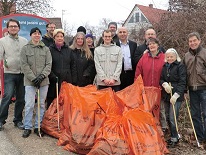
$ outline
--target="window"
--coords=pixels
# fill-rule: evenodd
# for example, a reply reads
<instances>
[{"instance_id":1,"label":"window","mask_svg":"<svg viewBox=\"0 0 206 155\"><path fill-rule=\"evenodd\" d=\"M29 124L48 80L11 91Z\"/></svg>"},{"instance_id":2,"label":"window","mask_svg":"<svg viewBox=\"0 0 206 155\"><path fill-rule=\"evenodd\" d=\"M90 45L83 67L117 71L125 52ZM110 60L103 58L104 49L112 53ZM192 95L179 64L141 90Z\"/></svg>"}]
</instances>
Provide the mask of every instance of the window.
<instances>
[{"instance_id":1,"label":"window","mask_svg":"<svg viewBox=\"0 0 206 155\"><path fill-rule=\"evenodd\" d=\"M131 16L131 17L128 23L134 23L134 16Z\"/></svg>"},{"instance_id":2,"label":"window","mask_svg":"<svg viewBox=\"0 0 206 155\"><path fill-rule=\"evenodd\" d=\"M137 13L135 13L135 22L140 22L139 19L139 12Z\"/></svg>"},{"instance_id":3,"label":"window","mask_svg":"<svg viewBox=\"0 0 206 155\"><path fill-rule=\"evenodd\" d=\"M141 19L142 23L143 21L147 22L147 19L143 16L145 15L141 14Z\"/></svg>"}]
</instances>

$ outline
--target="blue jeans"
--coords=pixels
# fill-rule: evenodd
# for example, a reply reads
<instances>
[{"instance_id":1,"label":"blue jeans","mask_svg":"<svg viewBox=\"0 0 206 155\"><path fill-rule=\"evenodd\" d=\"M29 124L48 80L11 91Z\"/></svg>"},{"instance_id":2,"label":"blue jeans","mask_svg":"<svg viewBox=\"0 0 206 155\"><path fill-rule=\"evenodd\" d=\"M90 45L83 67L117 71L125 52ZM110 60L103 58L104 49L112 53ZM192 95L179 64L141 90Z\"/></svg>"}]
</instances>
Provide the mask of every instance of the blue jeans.
<instances>
[{"instance_id":1,"label":"blue jeans","mask_svg":"<svg viewBox=\"0 0 206 155\"><path fill-rule=\"evenodd\" d=\"M171 103L167 102L165 102L165 106L166 118L169 123L170 130L171 134L171 139L173 142L177 142L179 137L178 138L178 134L176 128L174 113L173 109L173 105ZM179 112L179 110L181 106L182 102L176 102L174 106L175 111L176 115L176 120L178 120Z\"/></svg>"},{"instance_id":2,"label":"blue jeans","mask_svg":"<svg viewBox=\"0 0 206 155\"><path fill-rule=\"evenodd\" d=\"M205 131L206 123L206 90L199 90L195 91L189 90L190 100L190 106L191 114L195 129L198 139L201 143L201 141L206 140L206 129Z\"/></svg>"},{"instance_id":3,"label":"blue jeans","mask_svg":"<svg viewBox=\"0 0 206 155\"><path fill-rule=\"evenodd\" d=\"M24 107L25 103L24 99L25 91L24 87L23 80L24 75L22 74L15 74L5 73L4 76L4 94L1 102L0 109L0 122L4 123L2 124L6 123L6 119L8 118L8 114L9 106L11 102L11 99L14 93L14 88L16 91L16 99L14 113L14 117L13 122L16 123L21 122L23 118L22 114Z\"/></svg>"},{"instance_id":4,"label":"blue jeans","mask_svg":"<svg viewBox=\"0 0 206 155\"><path fill-rule=\"evenodd\" d=\"M37 88L33 86L25 86L25 102L26 100L25 108L25 112L24 125L25 129L31 129L33 128L32 121L34 109L35 103L35 97L37 93ZM40 88L40 120L40 126L42 121L42 120L45 110L45 101L48 89L48 85L41 87ZM35 123L34 127L37 128L38 128L38 105L36 109Z\"/></svg>"}]
</instances>

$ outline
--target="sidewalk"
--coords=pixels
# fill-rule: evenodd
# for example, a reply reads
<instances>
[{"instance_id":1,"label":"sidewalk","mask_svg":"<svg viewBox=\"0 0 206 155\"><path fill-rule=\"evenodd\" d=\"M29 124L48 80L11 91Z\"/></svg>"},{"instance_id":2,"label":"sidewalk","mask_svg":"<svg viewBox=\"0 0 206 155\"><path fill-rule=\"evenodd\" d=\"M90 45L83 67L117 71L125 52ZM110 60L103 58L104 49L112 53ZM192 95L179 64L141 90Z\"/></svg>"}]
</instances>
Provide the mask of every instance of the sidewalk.
<instances>
[{"instance_id":1,"label":"sidewalk","mask_svg":"<svg viewBox=\"0 0 206 155\"><path fill-rule=\"evenodd\" d=\"M16 148L12 142L11 144L11 142L8 138L6 133L4 131L0 131L0 138L1 136L0 145L0 155L21 155L21 154L17 147Z\"/></svg>"}]
</instances>

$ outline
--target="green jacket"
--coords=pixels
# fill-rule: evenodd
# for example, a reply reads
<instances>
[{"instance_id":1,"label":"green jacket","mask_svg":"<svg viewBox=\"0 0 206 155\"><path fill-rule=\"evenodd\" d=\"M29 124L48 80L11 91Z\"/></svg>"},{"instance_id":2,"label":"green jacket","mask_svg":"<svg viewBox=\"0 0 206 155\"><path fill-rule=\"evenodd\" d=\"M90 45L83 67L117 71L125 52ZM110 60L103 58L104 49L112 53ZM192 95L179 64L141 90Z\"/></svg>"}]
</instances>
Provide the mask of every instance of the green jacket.
<instances>
[{"instance_id":1,"label":"green jacket","mask_svg":"<svg viewBox=\"0 0 206 155\"><path fill-rule=\"evenodd\" d=\"M32 80L34 80L37 76L41 74L45 75L46 78L43 80L40 86L44 86L49 84L49 80L48 76L50 73L51 72L52 60L51 54L49 48L45 46L45 45L41 40L40 43L38 45L34 45L31 40L29 43L22 48L21 55L21 68L24 74L24 85L27 86L34 86Z\"/></svg>"}]
</instances>

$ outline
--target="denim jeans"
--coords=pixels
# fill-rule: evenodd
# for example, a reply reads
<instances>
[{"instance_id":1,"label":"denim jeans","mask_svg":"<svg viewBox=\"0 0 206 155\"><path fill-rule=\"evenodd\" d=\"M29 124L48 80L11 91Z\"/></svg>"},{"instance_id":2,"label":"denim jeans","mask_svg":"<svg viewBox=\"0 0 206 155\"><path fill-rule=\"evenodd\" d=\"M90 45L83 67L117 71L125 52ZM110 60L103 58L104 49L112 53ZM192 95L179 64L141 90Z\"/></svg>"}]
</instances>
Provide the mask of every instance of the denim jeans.
<instances>
[{"instance_id":1,"label":"denim jeans","mask_svg":"<svg viewBox=\"0 0 206 155\"><path fill-rule=\"evenodd\" d=\"M199 90L195 91L189 90L190 100L190 106L191 114L194 125L198 140L201 142L201 141L206 140L206 129L205 131L206 125L206 90Z\"/></svg>"},{"instance_id":2,"label":"denim jeans","mask_svg":"<svg viewBox=\"0 0 206 155\"><path fill-rule=\"evenodd\" d=\"M9 106L11 102L11 99L14 93L14 89L15 89L16 95L16 99L14 111L14 117L13 122L16 123L21 122L23 118L22 114L24 107L25 103L24 99L25 91L24 87L23 80L24 75L22 74L15 74L5 73L4 76L4 94L1 102L0 109L0 122L4 123L2 124L6 123L6 119L8 118L8 114Z\"/></svg>"},{"instance_id":3,"label":"denim jeans","mask_svg":"<svg viewBox=\"0 0 206 155\"><path fill-rule=\"evenodd\" d=\"M171 134L171 139L173 142L177 142L179 137L178 138L178 134L176 128L174 113L173 109L173 105L171 103L167 102L165 102L165 106L166 118L169 123L170 130ZM175 111L176 115L176 120L178 120L179 112L182 102L176 102L174 106Z\"/></svg>"},{"instance_id":4,"label":"denim jeans","mask_svg":"<svg viewBox=\"0 0 206 155\"><path fill-rule=\"evenodd\" d=\"M32 121L34 111L35 101L35 97L37 93L37 88L33 86L25 86L25 102L26 100L25 108L25 112L24 125L25 129L31 129L33 128ZM45 110L45 101L48 89L48 85L41 87L40 88L40 120L40 126L42 121L42 120ZM35 118L35 122L34 127L37 128L38 128L38 105L37 105Z\"/></svg>"}]
</instances>

